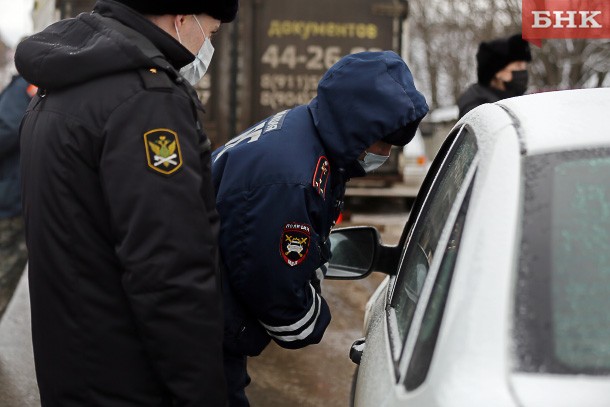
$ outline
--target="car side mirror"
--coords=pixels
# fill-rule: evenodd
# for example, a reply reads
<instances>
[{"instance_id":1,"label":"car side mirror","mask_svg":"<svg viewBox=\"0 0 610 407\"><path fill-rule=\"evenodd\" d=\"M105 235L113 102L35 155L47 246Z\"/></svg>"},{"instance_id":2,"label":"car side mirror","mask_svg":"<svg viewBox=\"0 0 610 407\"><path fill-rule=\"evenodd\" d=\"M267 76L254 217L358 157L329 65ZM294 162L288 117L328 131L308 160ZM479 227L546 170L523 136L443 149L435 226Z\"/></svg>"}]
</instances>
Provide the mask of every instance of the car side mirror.
<instances>
[{"instance_id":1,"label":"car side mirror","mask_svg":"<svg viewBox=\"0 0 610 407\"><path fill-rule=\"evenodd\" d=\"M375 227L350 227L332 230L330 234L331 256L325 279L350 280L365 278L372 272L376 271L391 275L396 274L401 250L397 247L382 246L380 235Z\"/></svg>"}]
</instances>

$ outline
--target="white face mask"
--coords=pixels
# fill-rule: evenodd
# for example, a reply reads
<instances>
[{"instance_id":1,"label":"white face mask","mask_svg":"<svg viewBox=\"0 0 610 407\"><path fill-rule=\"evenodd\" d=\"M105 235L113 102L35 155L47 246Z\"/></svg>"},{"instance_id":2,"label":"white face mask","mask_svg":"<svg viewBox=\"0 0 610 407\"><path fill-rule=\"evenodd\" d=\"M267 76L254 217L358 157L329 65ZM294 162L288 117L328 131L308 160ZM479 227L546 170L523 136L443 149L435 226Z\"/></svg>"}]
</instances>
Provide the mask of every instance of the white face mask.
<instances>
[{"instance_id":1,"label":"white face mask","mask_svg":"<svg viewBox=\"0 0 610 407\"><path fill-rule=\"evenodd\" d=\"M385 163L390 156L379 155L371 153L365 151L365 155L363 159L358 161L366 173L369 173L375 170Z\"/></svg>"},{"instance_id":2,"label":"white face mask","mask_svg":"<svg viewBox=\"0 0 610 407\"><path fill-rule=\"evenodd\" d=\"M202 79L210 65L214 51L214 48L210 40L206 37L202 27L195 15L193 17L199 26L204 37L204 42L196 56L194 61L180 69L180 73L191 85L195 86ZM178 31L177 26L175 26L179 41L182 44L179 32Z\"/></svg>"}]
</instances>

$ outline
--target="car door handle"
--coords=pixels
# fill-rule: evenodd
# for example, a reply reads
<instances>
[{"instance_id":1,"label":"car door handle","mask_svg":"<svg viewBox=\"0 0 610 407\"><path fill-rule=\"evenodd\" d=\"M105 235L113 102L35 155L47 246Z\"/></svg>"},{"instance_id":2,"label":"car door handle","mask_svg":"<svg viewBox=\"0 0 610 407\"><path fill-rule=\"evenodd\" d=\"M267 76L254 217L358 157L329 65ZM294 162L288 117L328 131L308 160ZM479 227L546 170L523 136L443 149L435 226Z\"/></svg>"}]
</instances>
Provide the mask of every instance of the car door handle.
<instances>
[{"instance_id":1,"label":"car door handle","mask_svg":"<svg viewBox=\"0 0 610 407\"><path fill-rule=\"evenodd\" d=\"M359 365L365 348L365 344L366 338L361 338L359 339L355 340L350 349L349 356L352 362L358 365Z\"/></svg>"}]
</instances>

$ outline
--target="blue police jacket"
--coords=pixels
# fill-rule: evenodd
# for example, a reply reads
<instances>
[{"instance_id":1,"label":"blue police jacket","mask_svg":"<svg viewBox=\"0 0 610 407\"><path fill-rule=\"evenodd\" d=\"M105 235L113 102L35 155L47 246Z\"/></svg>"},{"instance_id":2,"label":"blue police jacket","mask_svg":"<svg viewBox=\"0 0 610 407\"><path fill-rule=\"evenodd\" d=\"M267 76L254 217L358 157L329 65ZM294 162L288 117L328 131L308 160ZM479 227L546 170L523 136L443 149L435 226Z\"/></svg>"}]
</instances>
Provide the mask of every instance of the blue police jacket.
<instances>
[{"instance_id":1,"label":"blue police jacket","mask_svg":"<svg viewBox=\"0 0 610 407\"><path fill-rule=\"evenodd\" d=\"M328 235L341 209L346 182L352 177L366 175L357 160L362 152L377 141L412 123L418 123L428 110L424 97L415 89L410 71L403 60L394 51L356 53L343 58L324 75L319 84L317 96L308 104L278 113L256 124L215 151L212 156L212 168L221 227L219 241L222 259L224 263L223 284L225 311L225 351L254 356L261 352L271 339L286 348L299 348L320 341L331 319L329 308L318 288L316 273L329 259Z\"/></svg>"},{"instance_id":2,"label":"blue police jacket","mask_svg":"<svg viewBox=\"0 0 610 407\"><path fill-rule=\"evenodd\" d=\"M29 84L20 76L15 76L0 95L0 219L16 216L21 213L21 202L19 168L20 153L19 148L19 126L31 99L27 91Z\"/></svg>"}]
</instances>

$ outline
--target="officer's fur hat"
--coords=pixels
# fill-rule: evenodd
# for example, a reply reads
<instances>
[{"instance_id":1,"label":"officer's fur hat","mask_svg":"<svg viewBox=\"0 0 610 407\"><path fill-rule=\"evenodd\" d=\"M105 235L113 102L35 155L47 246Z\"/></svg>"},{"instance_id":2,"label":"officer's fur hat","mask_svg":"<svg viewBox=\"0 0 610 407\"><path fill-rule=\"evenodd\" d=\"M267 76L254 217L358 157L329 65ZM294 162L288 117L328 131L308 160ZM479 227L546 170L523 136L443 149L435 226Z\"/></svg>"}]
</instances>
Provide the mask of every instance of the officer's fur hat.
<instances>
[{"instance_id":1,"label":"officer's fur hat","mask_svg":"<svg viewBox=\"0 0 610 407\"><path fill-rule=\"evenodd\" d=\"M477 65L478 82L487 87L497 72L501 71L505 67L512 62L517 61L531 61L531 54L529 44L522 38L521 34L517 34L510 37L497 39L487 42L481 42L476 56L478 67Z\"/></svg>"},{"instance_id":2,"label":"officer's fur hat","mask_svg":"<svg viewBox=\"0 0 610 407\"><path fill-rule=\"evenodd\" d=\"M206 14L219 20L225 24L234 20L239 7L238 0L115 0L120 3L124 4L142 14L149 15L161 15L170 14L174 15L183 14Z\"/></svg>"}]
</instances>

